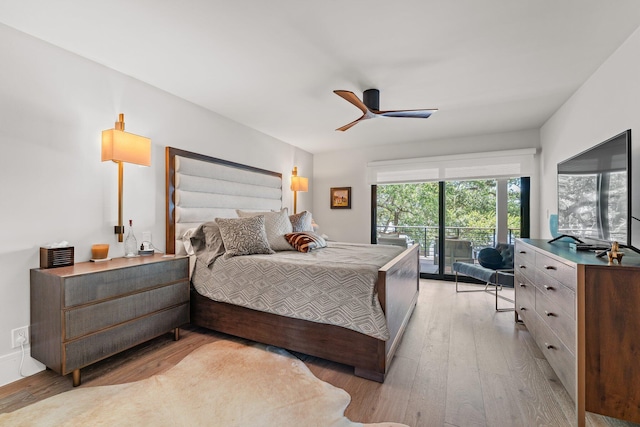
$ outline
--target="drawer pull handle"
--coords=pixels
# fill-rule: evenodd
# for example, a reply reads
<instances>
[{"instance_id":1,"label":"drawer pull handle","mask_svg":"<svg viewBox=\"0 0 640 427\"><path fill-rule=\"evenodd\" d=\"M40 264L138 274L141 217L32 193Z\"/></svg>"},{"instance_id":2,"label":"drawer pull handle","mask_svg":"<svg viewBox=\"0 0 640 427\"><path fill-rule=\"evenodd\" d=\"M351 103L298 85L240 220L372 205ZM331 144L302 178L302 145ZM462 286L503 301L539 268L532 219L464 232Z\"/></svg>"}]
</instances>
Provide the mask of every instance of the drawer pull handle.
<instances>
[{"instance_id":1,"label":"drawer pull handle","mask_svg":"<svg viewBox=\"0 0 640 427\"><path fill-rule=\"evenodd\" d=\"M551 286L545 285L544 286L545 290L551 290L549 291L555 290L555 288Z\"/></svg>"},{"instance_id":2,"label":"drawer pull handle","mask_svg":"<svg viewBox=\"0 0 640 427\"><path fill-rule=\"evenodd\" d=\"M526 254L527 252L523 250L519 251L520 254Z\"/></svg>"},{"instance_id":3,"label":"drawer pull handle","mask_svg":"<svg viewBox=\"0 0 640 427\"><path fill-rule=\"evenodd\" d=\"M547 317L552 317L556 315L553 312L549 312L545 310L544 312Z\"/></svg>"},{"instance_id":4,"label":"drawer pull handle","mask_svg":"<svg viewBox=\"0 0 640 427\"><path fill-rule=\"evenodd\" d=\"M556 270L556 267L554 266L545 265L544 268L547 270Z\"/></svg>"},{"instance_id":5,"label":"drawer pull handle","mask_svg":"<svg viewBox=\"0 0 640 427\"><path fill-rule=\"evenodd\" d=\"M523 283L519 283L519 286L522 288L526 288L526 285Z\"/></svg>"},{"instance_id":6,"label":"drawer pull handle","mask_svg":"<svg viewBox=\"0 0 640 427\"><path fill-rule=\"evenodd\" d=\"M519 268L522 269L526 269L526 266L524 265L519 265Z\"/></svg>"},{"instance_id":7,"label":"drawer pull handle","mask_svg":"<svg viewBox=\"0 0 640 427\"><path fill-rule=\"evenodd\" d=\"M520 311L526 311L526 307L520 306Z\"/></svg>"},{"instance_id":8,"label":"drawer pull handle","mask_svg":"<svg viewBox=\"0 0 640 427\"><path fill-rule=\"evenodd\" d=\"M556 348L556 347L550 344L546 343L544 344L547 349L551 350Z\"/></svg>"}]
</instances>

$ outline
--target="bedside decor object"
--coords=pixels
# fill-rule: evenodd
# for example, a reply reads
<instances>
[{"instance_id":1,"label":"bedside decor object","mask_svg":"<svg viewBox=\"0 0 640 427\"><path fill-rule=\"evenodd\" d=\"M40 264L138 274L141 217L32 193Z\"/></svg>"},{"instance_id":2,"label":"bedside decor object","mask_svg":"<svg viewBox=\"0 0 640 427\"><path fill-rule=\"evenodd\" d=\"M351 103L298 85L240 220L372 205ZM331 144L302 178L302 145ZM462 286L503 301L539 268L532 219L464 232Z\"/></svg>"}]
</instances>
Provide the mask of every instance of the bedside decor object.
<instances>
[{"instance_id":1,"label":"bedside decor object","mask_svg":"<svg viewBox=\"0 0 640 427\"><path fill-rule=\"evenodd\" d=\"M130 163L145 166L151 166L151 140L148 138L129 133L124 131L124 114L120 114L114 129L106 130L102 132L102 162L111 160L118 164L118 225L114 227L115 234L118 234L118 241L122 243L124 234L123 217L123 163Z\"/></svg>"},{"instance_id":2,"label":"bedside decor object","mask_svg":"<svg viewBox=\"0 0 640 427\"><path fill-rule=\"evenodd\" d=\"M351 209L351 187L336 187L330 189L331 197L331 209Z\"/></svg>"},{"instance_id":3,"label":"bedside decor object","mask_svg":"<svg viewBox=\"0 0 640 427\"><path fill-rule=\"evenodd\" d=\"M91 260L96 261L102 260L106 260L108 256L109 246L109 244L94 244L91 248L92 257Z\"/></svg>"},{"instance_id":4,"label":"bedside decor object","mask_svg":"<svg viewBox=\"0 0 640 427\"><path fill-rule=\"evenodd\" d=\"M150 243L151 242L142 242L140 246L138 251L138 255L143 256L148 256L152 255L156 252Z\"/></svg>"},{"instance_id":5,"label":"bedside decor object","mask_svg":"<svg viewBox=\"0 0 640 427\"><path fill-rule=\"evenodd\" d=\"M40 248L40 268L45 269L59 267L70 266L74 264L74 247L60 244L53 244Z\"/></svg>"},{"instance_id":6,"label":"bedside decor object","mask_svg":"<svg viewBox=\"0 0 640 427\"><path fill-rule=\"evenodd\" d=\"M137 241L133 232L132 225L132 220L129 220L129 227L130 225L129 231L125 240L125 257L133 257L137 256L138 248Z\"/></svg>"},{"instance_id":7,"label":"bedside decor object","mask_svg":"<svg viewBox=\"0 0 640 427\"><path fill-rule=\"evenodd\" d=\"M298 213L297 212L297 192L308 192L308 178L304 177L298 176L297 171L297 167L294 167L291 178L291 189L294 194L294 214Z\"/></svg>"}]
</instances>

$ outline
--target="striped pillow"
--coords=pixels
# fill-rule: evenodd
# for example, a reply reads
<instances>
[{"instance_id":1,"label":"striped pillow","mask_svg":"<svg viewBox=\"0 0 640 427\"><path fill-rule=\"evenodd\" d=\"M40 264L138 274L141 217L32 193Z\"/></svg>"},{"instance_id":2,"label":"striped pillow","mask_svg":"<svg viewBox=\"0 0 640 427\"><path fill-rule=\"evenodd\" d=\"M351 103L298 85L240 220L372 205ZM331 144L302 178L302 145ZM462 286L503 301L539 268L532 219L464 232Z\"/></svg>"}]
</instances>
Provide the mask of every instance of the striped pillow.
<instances>
[{"instance_id":1,"label":"striped pillow","mask_svg":"<svg viewBox=\"0 0 640 427\"><path fill-rule=\"evenodd\" d=\"M326 241L320 236L312 232L296 232L292 233L285 234L285 238L297 251L301 252L306 253L312 250L326 247L327 245Z\"/></svg>"}]
</instances>

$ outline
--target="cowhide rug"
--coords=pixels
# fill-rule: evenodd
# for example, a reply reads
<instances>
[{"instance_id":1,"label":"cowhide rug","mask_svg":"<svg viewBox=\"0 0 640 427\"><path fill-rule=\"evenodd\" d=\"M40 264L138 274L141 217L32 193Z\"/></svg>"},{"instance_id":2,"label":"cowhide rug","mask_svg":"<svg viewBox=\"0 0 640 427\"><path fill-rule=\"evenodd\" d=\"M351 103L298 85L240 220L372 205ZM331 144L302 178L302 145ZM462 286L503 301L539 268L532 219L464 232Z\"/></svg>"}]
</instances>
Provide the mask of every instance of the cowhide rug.
<instances>
[{"instance_id":1,"label":"cowhide rug","mask_svg":"<svg viewBox=\"0 0 640 427\"><path fill-rule=\"evenodd\" d=\"M74 389L7 414L0 414L0 425L13 426L240 426L360 427L364 424L353 423L344 416L344 411L351 400L348 393L316 378L302 362L283 350L265 346L247 346L228 341L218 341L198 348L165 373L132 383ZM396 423L380 423L363 426L404 426Z\"/></svg>"}]
</instances>

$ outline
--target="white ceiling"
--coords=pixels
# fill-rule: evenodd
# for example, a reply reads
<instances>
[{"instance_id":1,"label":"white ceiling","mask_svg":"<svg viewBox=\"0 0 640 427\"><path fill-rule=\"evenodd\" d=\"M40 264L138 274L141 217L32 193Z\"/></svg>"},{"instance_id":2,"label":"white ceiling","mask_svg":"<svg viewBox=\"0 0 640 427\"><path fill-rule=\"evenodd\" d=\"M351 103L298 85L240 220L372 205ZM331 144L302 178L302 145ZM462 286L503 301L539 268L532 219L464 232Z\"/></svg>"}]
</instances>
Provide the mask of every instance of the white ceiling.
<instances>
[{"instance_id":1,"label":"white ceiling","mask_svg":"<svg viewBox=\"0 0 640 427\"><path fill-rule=\"evenodd\" d=\"M360 147L539 128L604 61L640 26L640 0L320 0L120 0L98 1L76 0L0 0L0 22L141 80L312 153ZM333 130L359 117L360 111L331 92L335 89L351 90L360 96L368 88L380 89L380 109L440 108L430 119L389 118L362 122L344 133Z\"/></svg>"}]
</instances>

